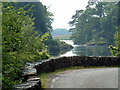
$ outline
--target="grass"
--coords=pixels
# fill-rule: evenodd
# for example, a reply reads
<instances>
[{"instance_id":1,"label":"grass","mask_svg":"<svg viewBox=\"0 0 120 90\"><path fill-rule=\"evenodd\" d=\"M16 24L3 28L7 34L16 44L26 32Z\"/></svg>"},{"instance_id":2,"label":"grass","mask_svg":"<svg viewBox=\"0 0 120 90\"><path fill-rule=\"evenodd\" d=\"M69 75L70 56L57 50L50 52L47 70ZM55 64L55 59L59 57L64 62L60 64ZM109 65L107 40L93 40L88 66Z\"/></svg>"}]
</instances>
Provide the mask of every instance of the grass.
<instances>
[{"instance_id":1,"label":"grass","mask_svg":"<svg viewBox=\"0 0 120 90\"><path fill-rule=\"evenodd\" d=\"M66 35L63 35L53 36L53 39L57 39L64 40L69 40L71 36L70 34Z\"/></svg>"},{"instance_id":2,"label":"grass","mask_svg":"<svg viewBox=\"0 0 120 90\"><path fill-rule=\"evenodd\" d=\"M68 70L76 70L76 69L90 69L90 68L108 68L108 67L102 66L102 67L69 67L69 68L63 68L63 69L59 69L54 72L50 72L50 73L43 73L39 75L40 78L41 79L41 83L42 83L42 88L49 88L49 84L52 78L51 77L57 74L60 74L63 73L64 71L68 71ZM110 68L110 67L109 68Z\"/></svg>"}]
</instances>

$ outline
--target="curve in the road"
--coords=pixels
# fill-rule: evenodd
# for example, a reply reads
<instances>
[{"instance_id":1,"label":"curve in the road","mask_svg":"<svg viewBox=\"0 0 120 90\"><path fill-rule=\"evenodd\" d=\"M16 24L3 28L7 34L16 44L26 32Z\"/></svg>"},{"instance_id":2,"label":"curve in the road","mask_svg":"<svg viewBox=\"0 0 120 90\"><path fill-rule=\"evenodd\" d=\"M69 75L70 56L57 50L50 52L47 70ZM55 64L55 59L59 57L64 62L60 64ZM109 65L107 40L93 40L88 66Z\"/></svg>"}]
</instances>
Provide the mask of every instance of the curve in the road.
<instances>
[{"instance_id":1,"label":"curve in the road","mask_svg":"<svg viewBox=\"0 0 120 90\"><path fill-rule=\"evenodd\" d=\"M52 88L118 88L118 68L100 68L98 69L82 69L69 71L65 72L62 74L56 75L56 77L52 79L52 82L50 86Z\"/></svg>"}]
</instances>

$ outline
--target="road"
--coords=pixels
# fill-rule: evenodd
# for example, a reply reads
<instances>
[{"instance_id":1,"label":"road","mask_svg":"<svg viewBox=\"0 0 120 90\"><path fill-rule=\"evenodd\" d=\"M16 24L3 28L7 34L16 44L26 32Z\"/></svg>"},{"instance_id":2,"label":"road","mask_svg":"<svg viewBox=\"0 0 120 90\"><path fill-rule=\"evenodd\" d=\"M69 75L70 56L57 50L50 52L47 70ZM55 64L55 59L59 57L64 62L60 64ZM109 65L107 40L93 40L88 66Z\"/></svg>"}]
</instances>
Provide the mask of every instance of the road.
<instances>
[{"instance_id":1,"label":"road","mask_svg":"<svg viewBox=\"0 0 120 90\"><path fill-rule=\"evenodd\" d=\"M65 71L65 72L61 74L55 75L51 82L50 88L118 88L118 68L100 68L98 69L81 69L77 70Z\"/></svg>"}]
</instances>

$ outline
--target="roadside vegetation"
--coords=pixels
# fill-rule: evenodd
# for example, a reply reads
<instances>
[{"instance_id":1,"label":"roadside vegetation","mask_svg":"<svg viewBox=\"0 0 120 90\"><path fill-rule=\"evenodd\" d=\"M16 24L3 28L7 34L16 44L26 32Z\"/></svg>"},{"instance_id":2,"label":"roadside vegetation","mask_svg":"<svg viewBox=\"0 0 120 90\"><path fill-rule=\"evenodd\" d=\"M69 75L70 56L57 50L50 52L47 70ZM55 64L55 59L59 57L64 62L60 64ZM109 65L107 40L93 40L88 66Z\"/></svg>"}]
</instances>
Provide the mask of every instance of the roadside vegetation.
<instances>
[{"instance_id":1,"label":"roadside vegetation","mask_svg":"<svg viewBox=\"0 0 120 90\"><path fill-rule=\"evenodd\" d=\"M52 13L47 10L46 6L45 6L38 0L38 2L9 2L11 3L3 2L2 5L3 5L2 12L2 55L2 89L5 90L10 90L16 85L22 83L22 75L21 68L28 62L35 62L35 61L49 58L52 55L50 50L51 46L46 43L48 43L52 45L52 49L54 49L54 43L57 43L56 52L67 44L65 44L59 41L54 41L50 33L52 31L52 27L51 24L53 20L52 15L53 17Z\"/></svg>"},{"instance_id":2,"label":"roadside vegetation","mask_svg":"<svg viewBox=\"0 0 120 90\"><path fill-rule=\"evenodd\" d=\"M35 61L47 58L51 57L50 56L48 53L48 51L44 43L48 38L49 37L49 33L46 33L43 35L38 34L37 30L36 32L35 30L34 23L34 19L28 15L24 9L25 8L20 8L18 9L10 5L8 4L10 3L3 3L4 7L3 6L2 25L2 56L3 60L2 65L2 75L3 73L2 82L2 89L4 90L8 89L12 89L13 86L22 82L21 73L21 67L23 67L26 63L27 62L35 62Z\"/></svg>"},{"instance_id":3,"label":"roadside vegetation","mask_svg":"<svg viewBox=\"0 0 120 90\"><path fill-rule=\"evenodd\" d=\"M115 46L111 45L109 47L111 52L113 56L120 56L120 26L119 26L117 31L114 36L114 37L116 41L115 42Z\"/></svg>"},{"instance_id":4,"label":"roadside vegetation","mask_svg":"<svg viewBox=\"0 0 120 90\"><path fill-rule=\"evenodd\" d=\"M113 56L120 56L120 20L119 22L120 18L119 15L120 17L119 13L120 15L119 11L120 13L120 0L117 5L118 5L118 26L116 28L117 30L114 35L115 42L114 40L115 45L110 45L109 47L111 52Z\"/></svg>"}]
</instances>

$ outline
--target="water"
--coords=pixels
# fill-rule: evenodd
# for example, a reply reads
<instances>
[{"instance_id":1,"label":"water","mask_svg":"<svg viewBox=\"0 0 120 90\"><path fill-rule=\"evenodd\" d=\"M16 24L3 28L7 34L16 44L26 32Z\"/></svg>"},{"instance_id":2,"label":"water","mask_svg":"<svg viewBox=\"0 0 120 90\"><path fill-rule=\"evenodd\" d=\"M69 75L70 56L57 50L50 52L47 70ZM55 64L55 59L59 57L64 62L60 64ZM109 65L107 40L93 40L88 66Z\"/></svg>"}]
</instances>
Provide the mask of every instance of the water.
<instances>
[{"instance_id":1,"label":"water","mask_svg":"<svg viewBox=\"0 0 120 90\"><path fill-rule=\"evenodd\" d=\"M62 41L66 42L66 43L71 45L74 46L74 42L71 40L59 40Z\"/></svg>"},{"instance_id":2,"label":"water","mask_svg":"<svg viewBox=\"0 0 120 90\"><path fill-rule=\"evenodd\" d=\"M69 51L66 53L59 56L111 56L111 54L107 45L102 45L104 46L100 45L102 46L94 46L80 45L74 45L72 41L70 40L61 40L67 43L72 45L74 48L70 51Z\"/></svg>"}]
</instances>

